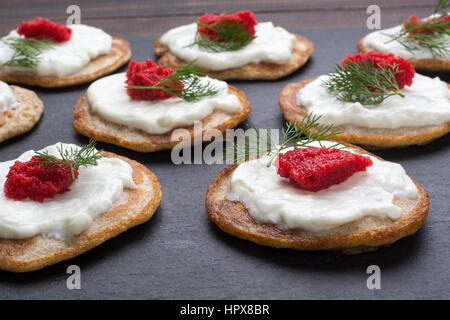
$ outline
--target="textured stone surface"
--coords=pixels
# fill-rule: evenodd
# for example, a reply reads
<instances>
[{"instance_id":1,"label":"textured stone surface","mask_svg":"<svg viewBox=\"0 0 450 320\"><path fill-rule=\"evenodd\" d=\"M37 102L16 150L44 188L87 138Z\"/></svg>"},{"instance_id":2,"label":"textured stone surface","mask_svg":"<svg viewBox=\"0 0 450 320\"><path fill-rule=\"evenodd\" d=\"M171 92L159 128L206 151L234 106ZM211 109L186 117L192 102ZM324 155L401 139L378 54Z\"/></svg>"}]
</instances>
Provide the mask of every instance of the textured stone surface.
<instances>
[{"instance_id":1,"label":"textured stone surface","mask_svg":"<svg viewBox=\"0 0 450 320\"><path fill-rule=\"evenodd\" d=\"M449 260L450 237L448 232L450 224L448 192L449 181L450 135L426 146L374 152L388 160L399 162L429 192L431 203L429 218L421 230L415 235L375 252L354 256L340 256L330 252L301 252L267 248L229 236L221 231L208 219L204 206L205 189L221 169L222 165L172 165L169 152L141 154L102 143L100 148L126 156L146 164L158 177L163 187L163 201L155 216L147 223L135 228L75 259L30 274L13 274L0 271L0 298L7 299L25 298L60 299L97 298L188 298L237 299L244 298L319 299L323 298L376 299L399 298L449 298L448 285L450 279ZM261 128L280 128L284 121L277 102L279 91L288 83L314 77L332 70L333 66L347 54L356 52L355 46L358 39L367 32L364 28L349 29L297 31L313 41L316 48L311 60L300 70L289 77L279 81L257 82L231 82L238 88L245 91L254 108L248 121ZM33 88L45 103L45 113L41 122L27 134L0 144L0 161L10 160L29 148L41 148L60 140L82 144L88 142L87 138L77 134L72 127L72 107L89 85L53 90ZM133 52L133 59L140 61L152 56L152 38L129 38ZM72 264L80 265L82 273L82 290L68 290L66 286L66 268ZM366 268L373 263L381 267L381 290L368 290Z\"/></svg>"}]
</instances>

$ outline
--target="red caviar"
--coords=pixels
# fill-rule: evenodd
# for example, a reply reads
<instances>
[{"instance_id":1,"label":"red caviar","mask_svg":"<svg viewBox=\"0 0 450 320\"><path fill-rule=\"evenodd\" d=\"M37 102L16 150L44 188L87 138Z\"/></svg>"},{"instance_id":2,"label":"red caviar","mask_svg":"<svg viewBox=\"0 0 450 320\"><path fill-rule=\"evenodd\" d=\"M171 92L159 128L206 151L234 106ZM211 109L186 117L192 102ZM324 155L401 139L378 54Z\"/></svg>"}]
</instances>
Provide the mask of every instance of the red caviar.
<instances>
[{"instance_id":1,"label":"red caviar","mask_svg":"<svg viewBox=\"0 0 450 320\"><path fill-rule=\"evenodd\" d=\"M339 150L340 149L329 149L325 147L308 147L306 148L295 148L283 154L279 154L277 161L277 172L281 177L289 178L297 183L300 188L310 191L316 192L328 188L333 185L341 183L358 171L365 171L367 167L372 165L372 161L369 157Z\"/></svg>"},{"instance_id":2,"label":"red caviar","mask_svg":"<svg viewBox=\"0 0 450 320\"><path fill-rule=\"evenodd\" d=\"M17 201L27 198L35 201L42 202L47 198L52 198L56 195L68 191L73 182L71 172L69 167L61 164L56 165L50 170L42 165L39 157L34 156L27 162L16 161L10 168L4 187L4 192L7 197ZM74 170L75 178L78 178L78 170Z\"/></svg>"},{"instance_id":3,"label":"red caviar","mask_svg":"<svg viewBox=\"0 0 450 320\"><path fill-rule=\"evenodd\" d=\"M141 86L150 87L155 85L169 75L175 71L169 68L165 68L154 63L152 60L149 59L143 62L139 63L132 60L129 64L129 68L126 74L127 79L126 84L129 86ZM127 93L132 99L139 100L158 100L170 98L174 96L162 90L156 89L149 90L143 89L132 89L128 88ZM171 83L165 87L172 87L177 88L177 90L183 89L183 83L179 82L174 84Z\"/></svg>"},{"instance_id":4,"label":"red caviar","mask_svg":"<svg viewBox=\"0 0 450 320\"><path fill-rule=\"evenodd\" d=\"M248 31L251 35L255 35L255 27L258 23L253 12L247 11L235 12L237 13L227 14L223 13L219 15L211 14L213 13L206 13L201 17L197 21L199 25L198 28L198 32L202 34L206 34L212 41L217 37L217 32L207 27L220 21L220 23L227 23L232 24L236 22L244 26L244 30Z\"/></svg>"},{"instance_id":5,"label":"red caviar","mask_svg":"<svg viewBox=\"0 0 450 320\"><path fill-rule=\"evenodd\" d=\"M379 68L386 67L393 69L393 65L397 65L399 71L395 76L396 81L399 89L402 89L405 85L410 86L412 85L415 72L413 65L407 60L390 53L370 52L365 53L358 53L354 55L349 55L341 61L342 66L346 66L346 61L351 61L359 64L366 63L370 60L372 60L375 68Z\"/></svg>"},{"instance_id":6,"label":"red caviar","mask_svg":"<svg viewBox=\"0 0 450 320\"><path fill-rule=\"evenodd\" d=\"M404 22L403 26L409 33L411 35L422 33L432 33L436 32L436 30L432 28L420 28L420 25L432 21L446 22L445 26L445 30L450 28L450 16L439 17L424 19L425 20L418 19L416 15L411 15L411 16L408 20Z\"/></svg>"},{"instance_id":7,"label":"red caviar","mask_svg":"<svg viewBox=\"0 0 450 320\"><path fill-rule=\"evenodd\" d=\"M17 29L17 34L26 36L24 38L36 38L41 40L45 39L49 39L55 42L64 42L70 40L72 33L71 29L64 25L53 22L51 20L42 18L37 16L34 20L26 21L22 22Z\"/></svg>"}]
</instances>

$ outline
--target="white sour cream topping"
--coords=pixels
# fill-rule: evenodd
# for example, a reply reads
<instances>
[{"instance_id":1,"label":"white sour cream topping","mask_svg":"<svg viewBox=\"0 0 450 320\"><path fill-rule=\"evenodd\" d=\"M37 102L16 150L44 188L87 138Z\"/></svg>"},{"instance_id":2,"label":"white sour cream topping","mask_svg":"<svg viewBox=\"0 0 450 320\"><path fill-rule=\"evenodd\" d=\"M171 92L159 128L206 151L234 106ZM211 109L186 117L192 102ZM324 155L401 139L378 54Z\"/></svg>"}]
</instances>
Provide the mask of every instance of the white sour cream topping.
<instances>
[{"instance_id":1,"label":"white sour cream topping","mask_svg":"<svg viewBox=\"0 0 450 320\"><path fill-rule=\"evenodd\" d=\"M392 129L402 127L415 127L431 125L440 125L450 120L450 92L445 82L441 81L438 77L434 78L427 77L416 73L411 87L405 86L401 91L406 97L391 96L378 105L365 107L358 102L354 103L340 101L333 95L327 93L325 88L321 86L322 81L329 79L327 75L321 76L308 84L297 93L297 104L306 106L309 112L321 116L320 123L342 125L346 124L370 128L383 128Z\"/></svg>"},{"instance_id":2,"label":"white sour cream topping","mask_svg":"<svg viewBox=\"0 0 450 320\"><path fill-rule=\"evenodd\" d=\"M372 156L373 165L365 171L356 173L343 182L318 192L312 192L301 189L287 179L278 175L275 166L267 167L268 157L259 159L253 160L241 164L233 171L231 179L231 189L228 195L228 199L242 201L245 205L252 217L261 222L276 224L282 228L292 229L297 228L315 232L328 230L362 218L368 216L396 219L401 217L402 209L393 204L394 199L418 199L418 189L399 164L378 160ZM331 144L322 143L326 146Z\"/></svg>"},{"instance_id":3,"label":"white sour cream topping","mask_svg":"<svg viewBox=\"0 0 450 320\"><path fill-rule=\"evenodd\" d=\"M116 158L104 158L98 161L98 166L79 168L79 177L71 186L69 191L58 195L41 203L27 199L16 201L5 196L4 191L4 186L9 169L16 160L27 161L34 155L35 151L31 150L21 155L18 159L0 163L0 238L17 239L27 238L40 234L44 234L64 239L78 234L88 229L95 217L111 209L116 201L120 199L123 194L123 189L128 188L132 189L136 188L132 176L132 169L128 163ZM52 155L59 156L56 144L45 148ZM63 144L63 148L78 147L74 145Z\"/></svg>"},{"instance_id":4,"label":"white sour cream topping","mask_svg":"<svg viewBox=\"0 0 450 320\"><path fill-rule=\"evenodd\" d=\"M201 49L197 46L189 46L195 41L197 26L195 23L178 27L170 30L161 38L161 43L170 49L170 51L182 60L189 61L196 59L195 64L210 70L223 70L242 66L252 62L256 63L263 62L268 62L280 64L284 64L289 63L293 56L293 51L296 41L296 37L281 27L276 27L270 22L258 23L255 28L255 39L245 47L239 50L223 52L211 52Z\"/></svg>"},{"instance_id":5,"label":"white sour cream topping","mask_svg":"<svg viewBox=\"0 0 450 320\"><path fill-rule=\"evenodd\" d=\"M408 51L402 44L397 41L389 41L393 39L388 35L393 35L398 33L402 28L401 24L394 27L373 32L369 34L363 39L362 44L372 50L387 53L392 53L406 59L431 59L436 58L445 60L450 58L450 53L440 57L433 57L432 53L428 49L420 47L412 52ZM448 36L444 36L448 41L450 37ZM433 15L425 19L431 18L436 16Z\"/></svg>"},{"instance_id":6,"label":"white sour cream topping","mask_svg":"<svg viewBox=\"0 0 450 320\"><path fill-rule=\"evenodd\" d=\"M76 24L69 26L72 31L72 35L70 40L60 43L55 43L52 48L44 51L40 55L40 61L35 67L29 68L1 66L0 70L11 73L19 73L53 77L62 77L71 75L77 72L87 65L92 60L111 51L112 37L100 29L86 25ZM0 41L0 65L2 65L9 60L14 55L14 50L4 43ZM21 37L14 29L6 37L16 38Z\"/></svg>"},{"instance_id":7,"label":"white sour cream topping","mask_svg":"<svg viewBox=\"0 0 450 320\"><path fill-rule=\"evenodd\" d=\"M9 109L13 108L17 106L17 103L16 98L8 84L2 81L0 81L0 113L4 112Z\"/></svg>"},{"instance_id":8,"label":"white sour cream topping","mask_svg":"<svg viewBox=\"0 0 450 320\"><path fill-rule=\"evenodd\" d=\"M125 125L142 130L151 134L163 134L177 127L193 125L195 121L203 120L215 110L221 110L230 113L235 113L241 110L242 106L237 96L229 93L227 83L206 77L201 78L202 82L212 81L212 85L219 90L219 94L196 101L188 102L180 98L171 98L162 100L148 101L140 101L131 99L128 95L125 88L126 77L125 73L120 73L102 78L91 84L87 92L87 99L92 112L99 114L102 118L112 122Z\"/></svg>"}]
</instances>

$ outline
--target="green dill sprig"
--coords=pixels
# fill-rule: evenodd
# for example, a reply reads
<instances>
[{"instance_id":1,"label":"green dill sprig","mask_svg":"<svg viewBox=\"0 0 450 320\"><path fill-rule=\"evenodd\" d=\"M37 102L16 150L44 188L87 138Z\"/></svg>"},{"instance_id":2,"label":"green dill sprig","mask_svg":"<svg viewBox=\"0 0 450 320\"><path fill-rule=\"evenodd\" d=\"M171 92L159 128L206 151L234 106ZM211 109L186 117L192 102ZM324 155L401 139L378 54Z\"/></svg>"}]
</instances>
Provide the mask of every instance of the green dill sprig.
<instances>
[{"instance_id":1,"label":"green dill sprig","mask_svg":"<svg viewBox=\"0 0 450 320\"><path fill-rule=\"evenodd\" d=\"M250 31L245 28L245 25L236 20L232 24L226 17L214 23L210 24L202 22L197 22L198 28L201 29L210 31L216 35L212 40L209 34L198 32L197 30L195 41L187 47L197 46L205 50L214 52L233 51L240 50L246 46L254 39L254 35Z\"/></svg>"},{"instance_id":2,"label":"green dill sprig","mask_svg":"<svg viewBox=\"0 0 450 320\"><path fill-rule=\"evenodd\" d=\"M396 41L402 45L405 49L411 53L413 53L424 48L428 50L432 55L433 57L437 58L444 57L450 53L450 43L449 39L444 38L438 33L427 34L423 33L417 33L412 36L406 35L402 29L399 34L393 35L389 35L391 38L391 40L387 42ZM445 32L446 35L450 35L448 32Z\"/></svg>"},{"instance_id":3,"label":"green dill sprig","mask_svg":"<svg viewBox=\"0 0 450 320\"><path fill-rule=\"evenodd\" d=\"M35 155L36 157L40 158L39 164L40 163L49 170L53 169L56 165L64 165L70 168L71 174L73 181L77 180L76 179L75 174L75 170L82 166L86 167L89 166L96 166L99 159L106 157L99 152L95 149L96 143L94 140L90 140L89 144L85 145L80 148L76 148L64 149L62 144L57 147L59 154L59 158L48 154L48 151L40 152L36 152Z\"/></svg>"},{"instance_id":4,"label":"green dill sprig","mask_svg":"<svg viewBox=\"0 0 450 320\"><path fill-rule=\"evenodd\" d=\"M46 39L41 40L34 38L20 38L4 37L0 39L0 40L14 50L14 55L3 65L14 67L19 67L30 68L36 66L40 61L40 57L41 53L52 48L54 43L53 41Z\"/></svg>"},{"instance_id":5,"label":"green dill sprig","mask_svg":"<svg viewBox=\"0 0 450 320\"><path fill-rule=\"evenodd\" d=\"M307 147L317 141L321 147L321 141L335 140L338 135L343 133L336 129L333 124L325 125L319 122L321 116L309 114L300 121L294 121L286 122L286 128L282 129L281 139L280 143L275 142L268 131L265 129L255 129L255 135L233 144L225 150L224 156L224 160L236 163L242 161L246 161L253 157L269 156L269 160L266 167L270 167L274 160L283 150L293 147ZM342 144L336 142L327 148L336 148Z\"/></svg>"},{"instance_id":6,"label":"green dill sprig","mask_svg":"<svg viewBox=\"0 0 450 320\"><path fill-rule=\"evenodd\" d=\"M210 80L206 84L201 81L200 77L205 75L200 67L193 64L193 60L178 69L153 86L125 86L125 88L130 89L155 90L162 90L174 96L189 102L196 101L208 97L216 95L218 90Z\"/></svg>"},{"instance_id":7,"label":"green dill sprig","mask_svg":"<svg viewBox=\"0 0 450 320\"><path fill-rule=\"evenodd\" d=\"M438 0L438 2L435 7L434 9L434 13L437 14L441 14L441 15L445 14L445 15L447 14L450 7L450 0Z\"/></svg>"},{"instance_id":8,"label":"green dill sprig","mask_svg":"<svg viewBox=\"0 0 450 320\"><path fill-rule=\"evenodd\" d=\"M335 96L339 100L346 102L358 102L365 106L372 105L377 105L381 103L390 96L396 96L404 97L399 88L395 76L399 73L403 72L396 63L391 66L378 66L375 68L373 60L369 59L368 61L364 61L360 64L352 61L346 61L345 66L338 64L333 72L329 74L329 78L320 84L330 93Z\"/></svg>"},{"instance_id":9,"label":"green dill sprig","mask_svg":"<svg viewBox=\"0 0 450 320\"><path fill-rule=\"evenodd\" d=\"M402 27L399 32L392 34L383 34L391 38L390 40L385 42L386 44L395 41L399 43L408 51L412 53L422 49L427 49L435 58L444 57L450 53L450 42L449 38L450 34L450 20L442 19L448 16L448 11L450 7L450 0L439 0L434 10L434 13L440 15L435 19L430 19L430 20L416 25L412 24L409 24L405 27L403 19L400 19L400 23Z\"/></svg>"}]
</instances>

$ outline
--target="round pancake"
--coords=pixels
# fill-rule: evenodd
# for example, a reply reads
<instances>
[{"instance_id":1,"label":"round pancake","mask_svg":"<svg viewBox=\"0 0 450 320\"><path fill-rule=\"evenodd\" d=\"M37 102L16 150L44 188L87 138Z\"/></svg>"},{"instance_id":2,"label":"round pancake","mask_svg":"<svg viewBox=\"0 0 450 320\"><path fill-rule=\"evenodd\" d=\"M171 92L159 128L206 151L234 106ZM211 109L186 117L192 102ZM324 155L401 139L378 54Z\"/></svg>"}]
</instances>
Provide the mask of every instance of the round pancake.
<instances>
[{"instance_id":1,"label":"round pancake","mask_svg":"<svg viewBox=\"0 0 450 320\"><path fill-rule=\"evenodd\" d=\"M368 128L351 125L343 125L335 126L336 129L342 132L342 134L337 135L335 139L341 142L346 142L366 146L369 148L380 148L403 147L411 145L421 145L426 144L446 134L450 131L450 122L437 126L403 127L393 129L388 129ZM279 105L284 114L286 121L300 121L308 115L308 108L301 105L297 105L296 98L297 92L314 79L309 79L296 83L292 83L283 88L279 95Z\"/></svg>"},{"instance_id":2,"label":"round pancake","mask_svg":"<svg viewBox=\"0 0 450 320\"><path fill-rule=\"evenodd\" d=\"M141 224L149 220L153 215L162 200L161 187L155 175L148 169L140 163L112 153L102 152L109 157L116 157L129 163L133 170L133 179L137 187L136 189L124 189L124 197L114 204L112 209L96 217L90 227L76 237L66 240L40 235L25 239L0 239L0 270L15 272L27 272L40 269L77 256L91 249L137 225Z\"/></svg>"},{"instance_id":3,"label":"round pancake","mask_svg":"<svg viewBox=\"0 0 450 320\"><path fill-rule=\"evenodd\" d=\"M450 60L434 59L410 59L411 65L412 63L416 70L427 72L446 72L450 71ZM363 45L363 41L364 37L357 42L357 49L362 52L377 51L375 50L370 50L367 46Z\"/></svg>"},{"instance_id":4,"label":"round pancake","mask_svg":"<svg viewBox=\"0 0 450 320\"><path fill-rule=\"evenodd\" d=\"M30 75L23 75L1 72L0 70L0 81L26 84L52 88L57 87L65 87L93 81L110 73L122 66L131 58L131 51L129 43L124 39L113 37L111 51L107 54L90 61L83 69L72 75L60 78L56 77L42 77Z\"/></svg>"},{"instance_id":5,"label":"round pancake","mask_svg":"<svg viewBox=\"0 0 450 320\"><path fill-rule=\"evenodd\" d=\"M0 143L6 140L27 132L32 129L42 116L44 109L43 103L33 91L16 86L10 86L12 91L16 98L18 105L16 108L10 109L0 114Z\"/></svg>"},{"instance_id":6,"label":"round pancake","mask_svg":"<svg viewBox=\"0 0 450 320\"><path fill-rule=\"evenodd\" d=\"M346 254L355 254L375 250L379 247L390 244L417 231L423 224L427 216L429 208L429 199L427 193L418 183L414 181L419 191L419 200L409 200L405 201L395 200L395 204L402 208L402 217L396 221L388 218L368 217L322 232L312 232L300 229L281 229L277 225L259 222L252 217L243 203L239 201L230 201L226 197L231 187L231 176L238 164L234 164L223 169L208 188L206 195L206 210L211 220L221 229L227 233L242 239L251 241L261 245L279 248L287 248L299 250L339 250ZM359 153L373 155L360 148L347 144L346 146L354 149Z\"/></svg>"},{"instance_id":7,"label":"round pancake","mask_svg":"<svg viewBox=\"0 0 450 320\"><path fill-rule=\"evenodd\" d=\"M162 150L170 149L179 143L179 140L172 140L172 134L176 128L164 134L150 134L138 129L131 128L127 126L110 122L91 112L85 94L76 103L74 107L74 127L76 131L95 140L110 143L140 152L152 152ZM217 110L202 120L202 133L194 132L194 126L182 127L188 130L190 135L191 145L195 140L200 142L210 129L216 129L222 132L229 128L233 128L248 117L251 111L251 105L242 91L232 86L228 86L229 92L237 96L243 108L238 112L234 114L230 114L223 111Z\"/></svg>"},{"instance_id":8,"label":"round pancake","mask_svg":"<svg viewBox=\"0 0 450 320\"><path fill-rule=\"evenodd\" d=\"M313 43L308 39L299 35L295 35L297 39L293 54L293 58L289 63L280 65L279 64L263 62L259 63L250 63L240 67L217 71L209 70L204 70L205 74L213 78L224 80L274 80L289 75L304 65L308 60L314 50ZM159 64L167 68L177 69L187 62L179 58L170 52L167 47L163 46L160 41L161 37L154 42L154 50L155 54L162 56L158 61Z\"/></svg>"}]
</instances>

